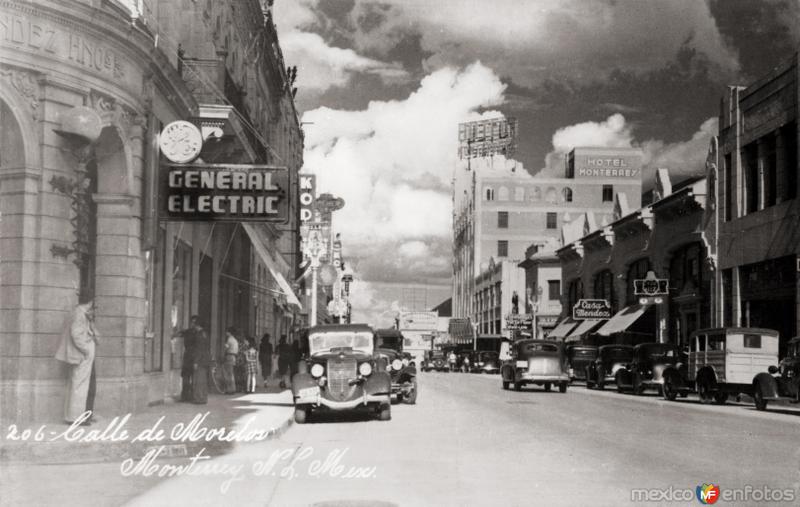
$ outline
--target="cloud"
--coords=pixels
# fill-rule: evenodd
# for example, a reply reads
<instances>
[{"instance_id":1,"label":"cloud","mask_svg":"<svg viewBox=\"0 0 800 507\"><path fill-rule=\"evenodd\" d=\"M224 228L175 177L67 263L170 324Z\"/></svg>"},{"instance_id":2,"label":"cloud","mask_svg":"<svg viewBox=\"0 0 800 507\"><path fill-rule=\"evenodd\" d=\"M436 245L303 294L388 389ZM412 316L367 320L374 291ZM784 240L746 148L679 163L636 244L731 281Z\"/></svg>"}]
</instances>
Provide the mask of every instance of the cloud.
<instances>
[{"instance_id":1,"label":"cloud","mask_svg":"<svg viewBox=\"0 0 800 507\"><path fill-rule=\"evenodd\" d=\"M652 188L655 169L662 167L669 169L670 179L675 183L689 177L705 174L705 163L711 138L718 134L718 117L712 117L703 122L697 131L686 141L671 143L666 143L656 140L650 140L643 143L642 147L644 152L645 179L642 186L646 189Z\"/></svg>"},{"instance_id":2,"label":"cloud","mask_svg":"<svg viewBox=\"0 0 800 507\"><path fill-rule=\"evenodd\" d=\"M520 0L496 0L489 2L454 0L380 0L355 0L350 9L328 16L317 2L307 2L307 6L316 16L314 25L332 36L348 40L357 51L374 55L388 55L410 34L419 36L426 67L430 70L449 65L464 65L476 59L490 61L497 72L529 86L545 76L569 77L581 82L604 80L615 68L642 73L661 68L673 60L682 48L689 48L703 55L712 69L726 76L739 70L738 54L726 44L707 2L684 0L665 2L643 2L639 0L560 0L527 0L522 6Z\"/></svg>"},{"instance_id":3,"label":"cloud","mask_svg":"<svg viewBox=\"0 0 800 507\"><path fill-rule=\"evenodd\" d=\"M292 31L281 37L281 44L286 61L291 62L298 62L298 77L297 84L305 90L316 92L324 91L333 86L344 86L355 73L373 74L380 77L387 83L406 80L408 76L407 72L397 63L387 63L361 56L351 49L345 49L328 46L319 34Z\"/></svg>"},{"instance_id":4,"label":"cloud","mask_svg":"<svg viewBox=\"0 0 800 507\"><path fill-rule=\"evenodd\" d=\"M461 122L500 114L490 111L479 113L480 109L502 104L505 87L492 71L479 62L462 69L442 68L423 78L417 89L402 100L372 101L365 110L347 111L323 107L305 113L302 121L307 122L303 171L316 174L318 192L329 192L344 199L345 207L334 214L334 227L342 234L343 254L359 279L371 282L449 283L450 273L452 203L451 180L457 157L457 125ZM366 300L352 306L360 310L369 308L375 301Z\"/></svg>"}]
</instances>

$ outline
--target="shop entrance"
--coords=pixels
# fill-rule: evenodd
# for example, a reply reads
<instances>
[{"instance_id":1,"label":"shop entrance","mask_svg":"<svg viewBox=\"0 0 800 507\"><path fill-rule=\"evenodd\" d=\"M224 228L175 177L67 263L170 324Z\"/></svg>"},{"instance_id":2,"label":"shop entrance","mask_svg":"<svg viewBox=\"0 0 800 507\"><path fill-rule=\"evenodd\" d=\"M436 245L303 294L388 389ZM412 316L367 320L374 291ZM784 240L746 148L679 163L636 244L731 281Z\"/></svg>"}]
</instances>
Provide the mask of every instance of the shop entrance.
<instances>
[{"instance_id":1,"label":"shop entrance","mask_svg":"<svg viewBox=\"0 0 800 507\"><path fill-rule=\"evenodd\" d=\"M747 327L759 327L777 330L780 334L779 349L779 357L785 357L787 343L797 333L796 324L797 313L796 308L796 277L795 256L787 256L740 267L741 303L741 325Z\"/></svg>"}]
</instances>

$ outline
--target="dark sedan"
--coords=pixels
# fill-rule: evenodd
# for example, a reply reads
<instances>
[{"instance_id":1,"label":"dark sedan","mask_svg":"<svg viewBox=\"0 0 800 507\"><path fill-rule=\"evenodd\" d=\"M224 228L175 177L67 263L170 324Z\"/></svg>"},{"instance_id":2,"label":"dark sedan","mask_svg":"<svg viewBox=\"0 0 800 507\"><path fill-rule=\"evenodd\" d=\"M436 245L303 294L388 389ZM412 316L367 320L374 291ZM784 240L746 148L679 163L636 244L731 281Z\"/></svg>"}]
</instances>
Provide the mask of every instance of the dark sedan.
<instances>
[{"instance_id":1,"label":"dark sedan","mask_svg":"<svg viewBox=\"0 0 800 507\"><path fill-rule=\"evenodd\" d=\"M633 347L629 345L614 344L610 345L603 345L598 348L598 355L597 359L586 367L586 387L591 388L595 387L602 390L607 383L613 383L617 380L615 375L618 370L631 362L633 355Z\"/></svg>"}]
</instances>

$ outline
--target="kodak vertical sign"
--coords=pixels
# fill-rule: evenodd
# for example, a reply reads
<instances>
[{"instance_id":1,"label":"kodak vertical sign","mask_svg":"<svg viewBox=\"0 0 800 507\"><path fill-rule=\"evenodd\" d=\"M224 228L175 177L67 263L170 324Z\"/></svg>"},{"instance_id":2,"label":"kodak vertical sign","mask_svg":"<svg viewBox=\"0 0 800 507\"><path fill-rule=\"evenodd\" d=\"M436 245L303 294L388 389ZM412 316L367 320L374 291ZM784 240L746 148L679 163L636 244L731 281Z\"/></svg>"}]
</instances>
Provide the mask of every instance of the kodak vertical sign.
<instances>
[{"instance_id":1,"label":"kodak vertical sign","mask_svg":"<svg viewBox=\"0 0 800 507\"><path fill-rule=\"evenodd\" d=\"M316 199L316 175L311 175L299 174L299 187L300 195L299 199L300 203L300 218L301 222L309 222L313 220L314 214L313 210Z\"/></svg>"}]
</instances>

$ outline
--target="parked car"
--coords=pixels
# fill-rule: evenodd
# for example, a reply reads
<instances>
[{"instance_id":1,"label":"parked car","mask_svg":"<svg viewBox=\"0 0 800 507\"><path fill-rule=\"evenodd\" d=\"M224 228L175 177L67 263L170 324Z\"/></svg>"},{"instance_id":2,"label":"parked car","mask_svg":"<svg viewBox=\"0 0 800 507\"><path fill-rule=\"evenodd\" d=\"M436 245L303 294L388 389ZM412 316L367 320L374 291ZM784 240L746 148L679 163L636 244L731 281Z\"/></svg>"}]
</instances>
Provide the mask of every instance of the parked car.
<instances>
[{"instance_id":1,"label":"parked car","mask_svg":"<svg viewBox=\"0 0 800 507\"><path fill-rule=\"evenodd\" d=\"M669 367L677 367L681 364L685 364L685 358L682 359L682 354L679 348L674 344L656 343L646 343L637 345L633 349L633 356L631 362L618 370L615 375L618 391L630 390L636 395L641 394L648 389L657 389L661 395L665 369Z\"/></svg>"},{"instance_id":2,"label":"parked car","mask_svg":"<svg viewBox=\"0 0 800 507\"><path fill-rule=\"evenodd\" d=\"M600 346L598 349L598 355L595 361L586 366L586 387L591 388L604 389L605 384L615 382L615 376L618 369L622 368L633 359L633 347L629 345L614 344Z\"/></svg>"},{"instance_id":3,"label":"parked car","mask_svg":"<svg viewBox=\"0 0 800 507\"><path fill-rule=\"evenodd\" d=\"M786 357L780 361L779 365L770 365L767 372L758 373L754 382L754 391L753 395L757 410L766 410L768 403L777 402L785 402L800 403L800 337L794 337L788 344Z\"/></svg>"},{"instance_id":4,"label":"parked car","mask_svg":"<svg viewBox=\"0 0 800 507\"><path fill-rule=\"evenodd\" d=\"M688 355L687 388L694 386L702 403L724 404L730 396L735 396L740 394L755 395L754 387L758 380L758 375L778 363L778 346L779 334L775 330L756 328L716 328L694 331L690 337L690 350Z\"/></svg>"},{"instance_id":5,"label":"parked car","mask_svg":"<svg viewBox=\"0 0 800 507\"><path fill-rule=\"evenodd\" d=\"M596 346L581 344L570 344L566 346L566 350L568 365L568 370L571 380L586 380L586 367L596 360L598 352Z\"/></svg>"},{"instance_id":6,"label":"parked car","mask_svg":"<svg viewBox=\"0 0 800 507\"><path fill-rule=\"evenodd\" d=\"M380 329L375 331L374 337L375 341L374 346L376 357L384 359L391 378L391 394L396 397L397 401L412 404L416 403L418 385L416 377L417 371L411 354L403 351L404 338L401 332L395 329Z\"/></svg>"},{"instance_id":7,"label":"parked car","mask_svg":"<svg viewBox=\"0 0 800 507\"><path fill-rule=\"evenodd\" d=\"M476 373L491 373L489 374L499 373L500 369L500 361L498 352L490 351L476 351L472 353L471 368L471 372Z\"/></svg>"},{"instance_id":8,"label":"parked car","mask_svg":"<svg viewBox=\"0 0 800 507\"><path fill-rule=\"evenodd\" d=\"M525 385L529 384L542 385L546 391L550 391L553 384L557 384L561 393L566 392L570 381L567 369L566 355L563 343L554 341L533 339L524 339L516 341L511 344L511 358L503 363L501 368L502 388L507 390L512 382L515 391L519 391Z\"/></svg>"},{"instance_id":9,"label":"parked car","mask_svg":"<svg viewBox=\"0 0 800 507\"><path fill-rule=\"evenodd\" d=\"M309 354L298 366L298 372L292 377L292 390L294 401L294 420L300 424L305 423L311 413L319 409L342 410L366 407L374 410L381 420L389 420L391 416L391 379L384 359L375 357L374 353L372 328L365 324L318 325L309 330Z\"/></svg>"},{"instance_id":10,"label":"parked car","mask_svg":"<svg viewBox=\"0 0 800 507\"><path fill-rule=\"evenodd\" d=\"M422 366L422 370L427 372L430 371L449 371L449 367L443 351L430 351L426 353L426 358Z\"/></svg>"}]
</instances>

